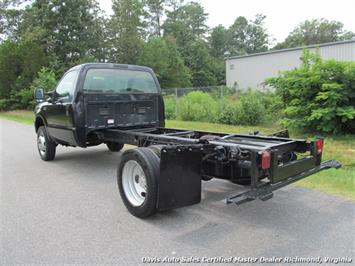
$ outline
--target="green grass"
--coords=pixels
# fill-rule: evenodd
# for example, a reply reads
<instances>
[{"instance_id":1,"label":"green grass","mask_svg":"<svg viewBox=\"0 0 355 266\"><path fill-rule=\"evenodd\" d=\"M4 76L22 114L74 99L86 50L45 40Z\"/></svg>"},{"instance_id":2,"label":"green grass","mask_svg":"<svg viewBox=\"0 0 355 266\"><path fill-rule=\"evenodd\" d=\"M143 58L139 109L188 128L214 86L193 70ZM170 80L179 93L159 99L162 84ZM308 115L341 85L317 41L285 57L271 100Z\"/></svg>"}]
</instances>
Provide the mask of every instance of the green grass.
<instances>
[{"instance_id":1,"label":"green grass","mask_svg":"<svg viewBox=\"0 0 355 266\"><path fill-rule=\"evenodd\" d=\"M3 118L26 124L33 124L34 122L34 113L33 111L23 110L15 110L17 111L0 112L0 118Z\"/></svg>"},{"instance_id":2,"label":"green grass","mask_svg":"<svg viewBox=\"0 0 355 266\"><path fill-rule=\"evenodd\" d=\"M355 200L355 135L349 136L333 137L326 137L323 158L324 160L331 159L339 160L343 165L342 169L337 169L326 170L306 178L296 183L297 185L310 188ZM275 126L271 127L261 126L256 126L252 127L248 126L236 126L217 124L202 122L195 122L185 121L169 120L165 122L167 127L185 129L192 129L204 131L210 131L230 133L240 133L251 132L257 130L263 133L270 133L280 129ZM33 120L34 116L32 111L12 111L8 112L0 112L0 117L27 124L33 124ZM311 136L303 136L297 132L296 137L305 137L309 138Z\"/></svg>"}]
</instances>

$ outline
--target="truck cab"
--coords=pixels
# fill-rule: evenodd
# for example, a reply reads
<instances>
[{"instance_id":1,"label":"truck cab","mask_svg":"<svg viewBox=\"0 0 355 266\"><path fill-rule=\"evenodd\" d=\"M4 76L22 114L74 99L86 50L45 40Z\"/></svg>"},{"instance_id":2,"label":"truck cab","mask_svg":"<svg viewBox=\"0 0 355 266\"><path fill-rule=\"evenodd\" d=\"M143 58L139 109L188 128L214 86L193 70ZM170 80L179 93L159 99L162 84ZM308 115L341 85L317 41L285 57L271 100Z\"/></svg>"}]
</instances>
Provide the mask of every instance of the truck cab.
<instances>
[{"instance_id":1,"label":"truck cab","mask_svg":"<svg viewBox=\"0 0 355 266\"><path fill-rule=\"evenodd\" d=\"M38 103L35 109L35 129L37 133L41 127L38 142L43 145L46 137L48 142L69 146L87 147L103 143L97 138L97 134L93 134L94 130L109 128L135 128L164 126L164 105L158 80L151 69L147 67L130 65L99 63L90 63L76 66L68 70L59 81L55 89L49 92L45 98L44 88L36 88L35 97ZM110 147L117 147L118 143L106 143Z\"/></svg>"}]
</instances>

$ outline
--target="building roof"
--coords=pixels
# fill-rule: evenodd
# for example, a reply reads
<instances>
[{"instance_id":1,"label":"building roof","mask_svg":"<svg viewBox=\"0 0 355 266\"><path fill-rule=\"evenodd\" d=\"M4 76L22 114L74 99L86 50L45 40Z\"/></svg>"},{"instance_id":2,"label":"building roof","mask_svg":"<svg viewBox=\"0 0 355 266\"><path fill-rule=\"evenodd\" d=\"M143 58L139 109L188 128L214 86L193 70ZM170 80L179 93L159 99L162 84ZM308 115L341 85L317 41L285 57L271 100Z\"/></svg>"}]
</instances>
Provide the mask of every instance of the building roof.
<instances>
[{"instance_id":1,"label":"building roof","mask_svg":"<svg viewBox=\"0 0 355 266\"><path fill-rule=\"evenodd\" d=\"M278 50L272 50L264 52L251 54L242 55L238 56L234 56L226 57L225 60L236 59L242 58L249 57L264 55L278 53L286 52L290 51L301 50L311 48L323 47L349 43L355 43L355 39L350 40L326 43L311 45L298 47L282 49Z\"/></svg>"}]
</instances>

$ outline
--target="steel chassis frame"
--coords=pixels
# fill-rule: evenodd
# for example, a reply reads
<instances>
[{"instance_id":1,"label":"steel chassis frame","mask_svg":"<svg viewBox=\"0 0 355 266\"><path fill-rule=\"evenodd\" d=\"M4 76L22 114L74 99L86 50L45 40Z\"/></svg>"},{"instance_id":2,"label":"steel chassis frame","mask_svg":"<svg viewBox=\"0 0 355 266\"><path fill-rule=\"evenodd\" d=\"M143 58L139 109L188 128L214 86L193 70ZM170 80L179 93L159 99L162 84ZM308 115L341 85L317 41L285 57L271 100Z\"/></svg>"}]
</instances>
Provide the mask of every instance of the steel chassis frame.
<instances>
[{"instance_id":1,"label":"steel chassis frame","mask_svg":"<svg viewBox=\"0 0 355 266\"><path fill-rule=\"evenodd\" d=\"M271 135L259 135L257 131L249 134L230 134L169 128L153 127L155 128L115 129L106 129L96 131L98 138L103 141L118 142L143 147L154 145L166 145L163 151L172 151L177 154L186 148L189 150L200 150L207 154L211 153L220 147L242 151L249 152L249 165L251 182L250 189L242 193L228 198L223 201L227 204L232 203L239 204L257 199L266 200L272 198L273 191L283 187L322 170L330 168L340 168L341 164L337 160L332 160L321 163L321 155L316 154L314 142L297 139L290 139L287 130L277 132ZM259 161L260 153L265 150L270 150L272 155L271 166L267 182L260 180ZM306 157L284 165L280 164L276 158L280 158L286 151L311 152ZM207 135L215 137L210 140L200 138Z\"/></svg>"}]
</instances>

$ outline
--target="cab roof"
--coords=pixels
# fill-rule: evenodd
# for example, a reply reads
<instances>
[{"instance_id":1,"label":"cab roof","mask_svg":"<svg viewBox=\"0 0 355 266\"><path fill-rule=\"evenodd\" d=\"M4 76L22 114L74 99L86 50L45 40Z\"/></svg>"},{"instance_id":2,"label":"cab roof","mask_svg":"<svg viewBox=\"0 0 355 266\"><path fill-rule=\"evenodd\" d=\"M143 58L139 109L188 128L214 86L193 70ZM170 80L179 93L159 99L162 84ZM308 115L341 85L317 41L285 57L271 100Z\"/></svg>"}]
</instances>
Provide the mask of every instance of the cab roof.
<instances>
[{"instance_id":1,"label":"cab roof","mask_svg":"<svg viewBox=\"0 0 355 266\"><path fill-rule=\"evenodd\" d=\"M99 68L120 69L128 69L132 70L145 71L149 72L154 73L152 69L148 67L144 66L134 65L125 64L107 63L86 63L78 65L77 65L73 67L68 70L69 71L77 69L86 68Z\"/></svg>"}]
</instances>

